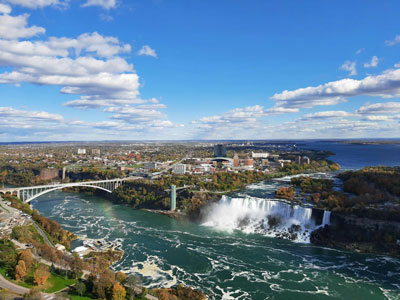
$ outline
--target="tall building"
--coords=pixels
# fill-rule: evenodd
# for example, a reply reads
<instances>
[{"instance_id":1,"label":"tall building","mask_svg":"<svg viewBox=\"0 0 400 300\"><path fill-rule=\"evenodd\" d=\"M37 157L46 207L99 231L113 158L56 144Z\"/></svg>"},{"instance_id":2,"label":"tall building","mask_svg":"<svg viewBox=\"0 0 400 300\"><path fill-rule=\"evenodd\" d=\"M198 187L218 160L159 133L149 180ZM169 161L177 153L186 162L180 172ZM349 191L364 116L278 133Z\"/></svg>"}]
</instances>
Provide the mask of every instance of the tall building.
<instances>
[{"instance_id":1,"label":"tall building","mask_svg":"<svg viewBox=\"0 0 400 300\"><path fill-rule=\"evenodd\" d=\"M186 164L175 164L173 167L173 171L175 174L184 175L186 172Z\"/></svg>"},{"instance_id":2,"label":"tall building","mask_svg":"<svg viewBox=\"0 0 400 300\"><path fill-rule=\"evenodd\" d=\"M214 157L226 157L226 146L222 144L218 144L214 145Z\"/></svg>"},{"instance_id":3,"label":"tall building","mask_svg":"<svg viewBox=\"0 0 400 300\"><path fill-rule=\"evenodd\" d=\"M253 159L247 158L246 158L244 162L244 165L247 167L253 167L254 163Z\"/></svg>"},{"instance_id":4,"label":"tall building","mask_svg":"<svg viewBox=\"0 0 400 300\"><path fill-rule=\"evenodd\" d=\"M239 167L239 159L238 154L235 154L233 160L233 166L235 167Z\"/></svg>"},{"instance_id":5,"label":"tall building","mask_svg":"<svg viewBox=\"0 0 400 300\"><path fill-rule=\"evenodd\" d=\"M91 151L92 155L100 155L100 149L92 149Z\"/></svg>"},{"instance_id":6,"label":"tall building","mask_svg":"<svg viewBox=\"0 0 400 300\"><path fill-rule=\"evenodd\" d=\"M86 154L86 149L84 148L80 148L77 150L77 154L80 155L82 155Z\"/></svg>"}]
</instances>

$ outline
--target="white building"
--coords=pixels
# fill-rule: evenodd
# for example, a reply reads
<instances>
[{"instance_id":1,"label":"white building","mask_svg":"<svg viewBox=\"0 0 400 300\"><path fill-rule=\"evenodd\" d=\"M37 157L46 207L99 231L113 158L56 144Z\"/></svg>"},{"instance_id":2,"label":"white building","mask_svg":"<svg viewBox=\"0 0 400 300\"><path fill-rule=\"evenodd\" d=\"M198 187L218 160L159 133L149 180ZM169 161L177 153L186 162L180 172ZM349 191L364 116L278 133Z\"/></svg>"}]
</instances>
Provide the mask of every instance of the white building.
<instances>
[{"instance_id":1,"label":"white building","mask_svg":"<svg viewBox=\"0 0 400 300\"><path fill-rule=\"evenodd\" d=\"M79 155L83 155L86 154L86 149L84 148L78 148L77 154Z\"/></svg>"},{"instance_id":2,"label":"white building","mask_svg":"<svg viewBox=\"0 0 400 300\"><path fill-rule=\"evenodd\" d=\"M264 152L266 153L256 153L252 152L252 157L253 159L262 158L268 158L269 154L270 153Z\"/></svg>"},{"instance_id":3,"label":"white building","mask_svg":"<svg viewBox=\"0 0 400 300\"><path fill-rule=\"evenodd\" d=\"M182 175L186 173L186 164L177 164L173 166L173 172L176 174Z\"/></svg>"},{"instance_id":4,"label":"white building","mask_svg":"<svg viewBox=\"0 0 400 300\"><path fill-rule=\"evenodd\" d=\"M144 163L144 168L150 170L154 169L155 170L160 168L161 166L161 164L157 162L148 162Z\"/></svg>"},{"instance_id":5,"label":"white building","mask_svg":"<svg viewBox=\"0 0 400 300\"><path fill-rule=\"evenodd\" d=\"M92 151L92 155L100 155L100 149L92 149L91 153Z\"/></svg>"}]
</instances>

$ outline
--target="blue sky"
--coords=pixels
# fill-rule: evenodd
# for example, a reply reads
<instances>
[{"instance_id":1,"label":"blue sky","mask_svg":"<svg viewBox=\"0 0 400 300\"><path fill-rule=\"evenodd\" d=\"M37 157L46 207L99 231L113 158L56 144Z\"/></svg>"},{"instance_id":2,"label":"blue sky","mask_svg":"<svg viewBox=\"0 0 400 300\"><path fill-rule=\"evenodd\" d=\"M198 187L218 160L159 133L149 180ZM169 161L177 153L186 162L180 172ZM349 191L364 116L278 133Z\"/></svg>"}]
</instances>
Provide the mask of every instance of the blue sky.
<instances>
[{"instance_id":1,"label":"blue sky","mask_svg":"<svg viewBox=\"0 0 400 300\"><path fill-rule=\"evenodd\" d=\"M398 17L399 1L258 1L136 0L0 0L0 141L144 139L259 139L400 137L400 21Z\"/></svg>"}]
</instances>

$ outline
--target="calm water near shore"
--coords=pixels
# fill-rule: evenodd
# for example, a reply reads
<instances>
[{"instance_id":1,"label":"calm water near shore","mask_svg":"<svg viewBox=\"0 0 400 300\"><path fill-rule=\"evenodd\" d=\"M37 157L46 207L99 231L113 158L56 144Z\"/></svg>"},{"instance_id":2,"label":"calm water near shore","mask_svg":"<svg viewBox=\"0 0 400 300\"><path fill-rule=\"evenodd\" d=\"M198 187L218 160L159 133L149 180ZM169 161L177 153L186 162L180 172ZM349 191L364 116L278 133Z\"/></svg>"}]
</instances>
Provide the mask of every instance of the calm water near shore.
<instances>
[{"instance_id":1,"label":"calm water near shore","mask_svg":"<svg viewBox=\"0 0 400 300\"><path fill-rule=\"evenodd\" d=\"M124 258L113 266L114 269L141 275L144 283L149 287L170 286L181 283L200 289L209 295L211 299L343 299L400 299L400 260L388 257L352 253L269 237L262 233L237 228L214 226L212 221L205 225L176 220L150 212L133 210L124 206L113 204L101 198L78 193L65 193L58 191L44 195L32 203L42 214L61 223L63 227L79 235L91 238L103 238L120 243L125 253ZM365 145L367 146L325 143L314 144L315 148L334 151L338 154L330 158L346 168L357 168L372 164L400 165L400 145ZM253 184L233 197L246 199L273 199L273 190L286 182L276 180ZM218 205L210 210L211 219L216 210L222 210ZM356 147L359 155L353 154ZM364 156L371 153L367 161ZM260 211L260 219L265 211ZM228 221L232 214L227 214ZM233 219L229 224L236 224ZM254 206L252 213L257 212Z\"/></svg>"},{"instance_id":2,"label":"calm water near shore","mask_svg":"<svg viewBox=\"0 0 400 300\"><path fill-rule=\"evenodd\" d=\"M370 144L366 145L362 144L346 143L338 141L308 141L298 147L304 149L324 150L333 152L336 154L328 158L339 163L343 169L359 169L365 166L375 166L379 165L390 166L400 166L400 144Z\"/></svg>"}]
</instances>

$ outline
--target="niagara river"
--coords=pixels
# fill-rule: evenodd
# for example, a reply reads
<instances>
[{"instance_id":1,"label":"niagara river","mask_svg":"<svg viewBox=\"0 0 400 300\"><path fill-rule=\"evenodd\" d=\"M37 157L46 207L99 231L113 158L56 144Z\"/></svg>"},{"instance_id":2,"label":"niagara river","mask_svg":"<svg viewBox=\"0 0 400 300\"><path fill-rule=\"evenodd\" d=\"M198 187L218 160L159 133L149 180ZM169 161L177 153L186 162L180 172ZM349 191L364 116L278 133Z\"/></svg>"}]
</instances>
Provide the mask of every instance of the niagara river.
<instances>
[{"instance_id":1,"label":"niagara river","mask_svg":"<svg viewBox=\"0 0 400 300\"><path fill-rule=\"evenodd\" d=\"M57 221L66 229L82 237L99 238L115 242L124 252L123 259L112 266L113 270L121 270L129 274L139 274L147 287L169 287L181 283L201 290L212 299L345 299L400 299L400 260L396 258L348 252L315 246L309 243L309 233L316 228L329 223L329 213L323 212L318 221L313 216L312 208L293 207L283 202L276 202L273 193L277 187L287 184L287 179L265 181L251 185L237 193L222 197L220 201L207 208L206 216L200 224L178 220L146 211L134 210L122 205L117 205L99 197L76 193L52 192L34 200L32 204L41 214ZM274 230L268 226L268 218L272 214L284 221ZM291 229L295 228L296 235L286 238ZM80 241L75 241L72 246L79 246Z\"/></svg>"}]
</instances>

